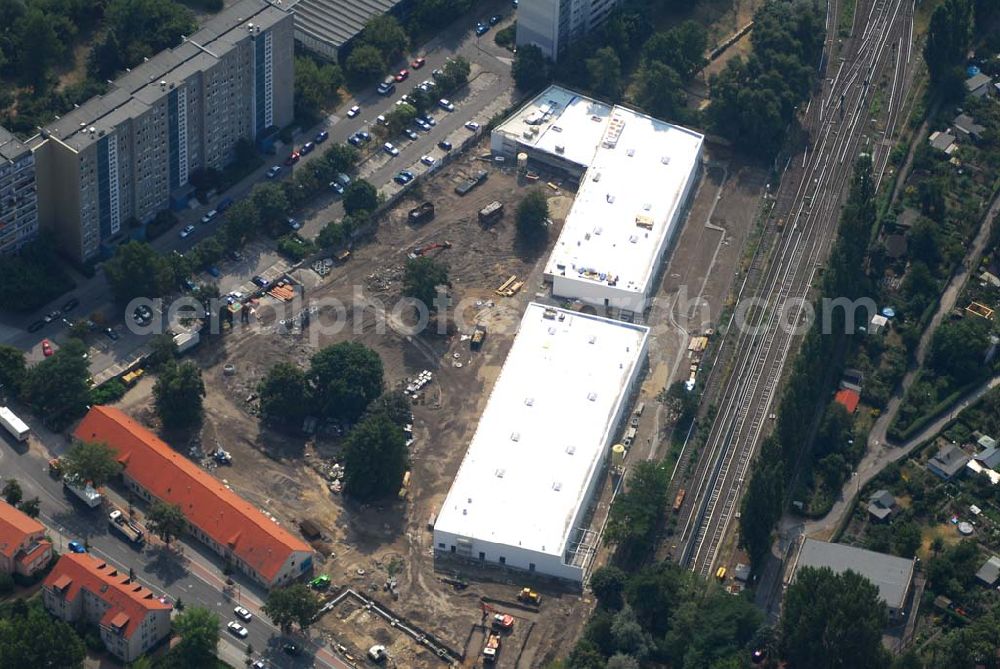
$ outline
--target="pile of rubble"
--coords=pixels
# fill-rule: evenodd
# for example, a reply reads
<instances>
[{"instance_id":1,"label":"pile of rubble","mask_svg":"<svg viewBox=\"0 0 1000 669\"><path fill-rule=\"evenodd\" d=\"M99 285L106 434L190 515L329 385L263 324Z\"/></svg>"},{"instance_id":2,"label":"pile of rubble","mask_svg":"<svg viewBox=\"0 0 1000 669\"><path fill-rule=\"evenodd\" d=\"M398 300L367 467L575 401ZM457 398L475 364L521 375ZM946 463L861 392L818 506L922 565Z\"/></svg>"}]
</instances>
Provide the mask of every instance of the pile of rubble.
<instances>
[{"instance_id":1,"label":"pile of rubble","mask_svg":"<svg viewBox=\"0 0 1000 669\"><path fill-rule=\"evenodd\" d=\"M366 285L370 290L382 292L387 291L392 286L393 282L401 280L403 275L403 268L400 266L394 266L381 269L373 273L366 278Z\"/></svg>"}]
</instances>

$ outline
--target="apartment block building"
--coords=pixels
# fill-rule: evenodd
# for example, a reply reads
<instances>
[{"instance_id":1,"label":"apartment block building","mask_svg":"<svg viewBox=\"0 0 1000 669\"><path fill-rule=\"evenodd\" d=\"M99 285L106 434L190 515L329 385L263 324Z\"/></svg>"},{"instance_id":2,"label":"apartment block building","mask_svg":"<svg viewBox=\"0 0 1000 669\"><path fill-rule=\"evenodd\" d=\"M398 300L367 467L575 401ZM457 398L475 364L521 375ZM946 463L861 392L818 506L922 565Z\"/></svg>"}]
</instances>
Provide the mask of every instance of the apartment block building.
<instances>
[{"instance_id":1,"label":"apartment block building","mask_svg":"<svg viewBox=\"0 0 1000 669\"><path fill-rule=\"evenodd\" d=\"M39 522L0 499L0 573L15 574L30 577L48 565L52 556L52 543L45 538L45 527Z\"/></svg>"},{"instance_id":2,"label":"apartment block building","mask_svg":"<svg viewBox=\"0 0 1000 669\"><path fill-rule=\"evenodd\" d=\"M172 606L156 597L153 592L130 578L127 571L121 571L90 553L69 553L62 556L43 582L43 602L49 613L67 622L82 621L98 625L101 638L108 651L124 662L132 662L170 635Z\"/></svg>"},{"instance_id":3,"label":"apartment block building","mask_svg":"<svg viewBox=\"0 0 1000 669\"><path fill-rule=\"evenodd\" d=\"M279 5L260 0L242 0L218 14L176 48L164 51L120 77L105 95L98 96L52 123L31 141L37 162L40 227L52 231L64 253L80 262L102 256L173 203L187 198L191 173L208 168L221 169L233 160L237 143L242 139L253 140L270 129L286 125L293 119L294 41L293 17Z\"/></svg>"},{"instance_id":4,"label":"apartment block building","mask_svg":"<svg viewBox=\"0 0 1000 669\"><path fill-rule=\"evenodd\" d=\"M38 230L37 201L35 170L35 159L30 148L5 129L0 126L0 255L14 252L36 237Z\"/></svg>"},{"instance_id":5,"label":"apartment block building","mask_svg":"<svg viewBox=\"0 0 1000 669\"><path fill-rule=\"evenodd\" d=\"M544 55L555 61L568 45L602 24L619 4L621 0L521 0L517 12L517 26L516 41L518 46L531 44L539 47Z\"/></svg>"}]
</instances>

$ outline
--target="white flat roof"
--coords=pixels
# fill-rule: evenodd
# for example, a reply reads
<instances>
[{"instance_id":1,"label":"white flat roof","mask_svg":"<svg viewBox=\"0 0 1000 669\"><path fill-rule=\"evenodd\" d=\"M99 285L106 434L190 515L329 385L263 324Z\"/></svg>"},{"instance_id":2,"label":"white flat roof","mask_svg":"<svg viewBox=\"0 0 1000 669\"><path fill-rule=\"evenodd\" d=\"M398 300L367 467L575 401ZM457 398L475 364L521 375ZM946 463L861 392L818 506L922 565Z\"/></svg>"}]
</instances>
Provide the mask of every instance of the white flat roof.
<instances>
[{"instance_id":1,"label":"white flat roof","mask_svg":"<svg viewBox=\"0 0 1000 669\"><path fill-rule=\"evenodd\" d=\"M527 308L511 350L498 377L470 445L435 524L435 530L469 538L559 556L563 554L592 479L602 464L615 417L645 348L648 328L531 303Z\"/></svg>"},{"instance_id":2,"label":"white flat roof","mask_svg":"<svg viewBox=\"0 0 1000 669\"><path fill-rule=\"evenodd\" d=\"M589 280L637 292L646 292L655 270L664 237L672 235L675 218L699 159L704 136L620 106L613 107L553 85L497 128L498 132L534 149L588 167L554 250L547 261L545 273Z\"/></svg>"}]
</instances>

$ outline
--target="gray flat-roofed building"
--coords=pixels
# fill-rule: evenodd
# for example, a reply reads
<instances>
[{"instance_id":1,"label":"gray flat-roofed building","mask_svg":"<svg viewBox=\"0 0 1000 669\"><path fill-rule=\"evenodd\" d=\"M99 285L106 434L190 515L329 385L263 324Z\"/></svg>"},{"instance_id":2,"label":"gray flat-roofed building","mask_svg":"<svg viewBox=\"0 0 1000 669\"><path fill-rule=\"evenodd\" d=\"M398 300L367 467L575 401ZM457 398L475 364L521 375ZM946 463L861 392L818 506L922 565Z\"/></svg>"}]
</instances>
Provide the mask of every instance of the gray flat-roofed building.
<instances>
[{"instance_id":1,"label":"gray flat-roofed building","mask_svg":"<svg viewBox=\"0 0 1000 669\"><path fill-rule=\"evenodd\" d=\"M16 251L36 237L38 232L36 175L34 157L30 148L5 129L0 126L0 255Z\"/></svg>"},{"instance_id":2,"label":"gray flat-roofed building","mask_svg":"<svg viewBox=\"0 0 1000 669\"><path fill-rule=\"evenodd\" d=\"M821 568L826 567L839 574L848 571L852 571L868 579L878 588L880 598L887 604L891 618L898 618L903 614L913 581L915 560L902 558L842 544L837 544L806 538L802 543L792 569L792 581L803 567Z\"/></svg>"},{"instance_id":3,"label":"gray flat-roofed building","mask_svg":"<svg viewBox=\"0 0 1000 669\"><path fill-rule=\"evenodd\" d=\"M1000 557L992 556L980 567L975 576L982 582L988 586L994 585L1000 577Z\"/></svg>"},{"instance_id":4,"label":"gray flat-roofed building","mask_svg":"<svg viewBox=\"0 0 1000 669\"><path fill-rule=\"evenodd\" d=\"M295 39L307 49L332 60L339 59L341 49L357 36L362 30L367 22L374 17L390 12L405 4L407 0L300 0L289 5L290 9L295 16Z\"/></svg>"},{"instance_id":5,"label":"gray flat-roofed building","mask_svg":"<svg viewBox=\"0 0 1000 669\"><path fill-rule=\"evenodd\" d=\"M146 224L189 189L190 174L210 168L220 170L233 160L239 140L254 140L271 128L285 126L293 119L294 43L292 14L263 0L241 0L207 21L202 28L175 47L162 52L120 76L105 95L93 98L50 124L30 142L38 165L40 227L52 231L63 252L80 262L94 259L134 233L130 221Z\"/></svg>"}]
</instances>

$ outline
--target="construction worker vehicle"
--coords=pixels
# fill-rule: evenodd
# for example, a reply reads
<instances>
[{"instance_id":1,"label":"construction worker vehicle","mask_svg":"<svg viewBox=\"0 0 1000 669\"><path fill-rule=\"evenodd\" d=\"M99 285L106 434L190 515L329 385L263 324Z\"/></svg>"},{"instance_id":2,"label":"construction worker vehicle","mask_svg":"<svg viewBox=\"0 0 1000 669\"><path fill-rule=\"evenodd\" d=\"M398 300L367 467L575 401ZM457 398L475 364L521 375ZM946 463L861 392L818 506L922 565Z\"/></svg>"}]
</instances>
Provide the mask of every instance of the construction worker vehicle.
<instances>
[{"instance_id":1,"label":"construction worker vehicle","mask_svg":"<svg viewBox=\"0 0 1000 669\"><path fill-rule=\"evenodd\" d=\"M470 339L470 346L471 350L480 350L486 337L486 328L481 325L477 325Z\"/></svg>"},{"instance_id":2,"label":"construction worker vehicle","mask_svg":"<svg viewBox=\"0 0 1000 669\"><path fill-rule=\"evenodd\" d=\"M491 664L496 662L501 646L501 637L496 633L491 632L488 635L485 646L482 653L484 663Z\"/></svg>"},{"instance_id":3,"label":"construction worker vehicle","mask_svg":"<svg viewBox=\"0 0 1000 669\"><path fill-rule=\"evenodd\" d=\"M434 242L422 247L415 248L408 256L411 259L415 259L421 257L434 250L441 249L450 249L453 244L449 241L444 241L442 242Z\"/></svg>"},{"instance_id":4,"label":"construction worker vehicle","mask_svg":"<svg viewBox=\"0 0 1000 669\"><path fill-rule=\"evenodd\" d=\"M110 528L134 545L141 545L144 540L144 532L142 527L129 518L119 508L114 508L109 514L108 520Z\"/></svg>"},{"instance_id":5,"label":"construction worker vehicle","mask_svg":"<svg viewBox=\"0 0 1000 669\"><path fill-rule=\"evenodd\" d=\"M540 594L527 587L521 589L517 597L518 601L536 606L539 606L541 602L541 598Z\"/></svg>"},{"instance_id":6,"label":"construction worker vehicle","mask_svg":"<svg viewBox=\"0 0 1000 669\"><path fill-rule=\"evenodd\" d=\"M435 208L432 202L424 202L408 212L408 219L411 224L419 224L424 223L433 219L435 214Z\"/></svg>"},{"instance_id":7,"label":"construction worker vehicle","mask_svg":"<svg viewBox=\"0 0 1000 669\"><path fill-rule=\"evenodd\" d=\"M509 631L513 629L515 620L512 615L500 613L498 612L493 615L491 623L494 630L503 631Z\"/></svg>"},{"instance_id":8,"label":"construction worker vehicle","mask_svg":"<svg viewBox=\"0 0 1000 669\"><path fill-rule=\"evenodd\" d=\"M488 226L493 224L503 216L504 206L502 202L498 201L493 201L481 209L478 214L479 223L484 226Z\"/></svg>"},{"instance_id":9,"label":"construction worker vehicle","mask_svg":"<svg viewBox=\"0 0 1000 669\"><path fill-rule=\"evenodd\" d=\"M487 180L488 174L486 171L480 170L473 176L467 179L455 187L455 191L458 195L463 196L465 195L477 186Z\"/></svg>"}]
</instances>

